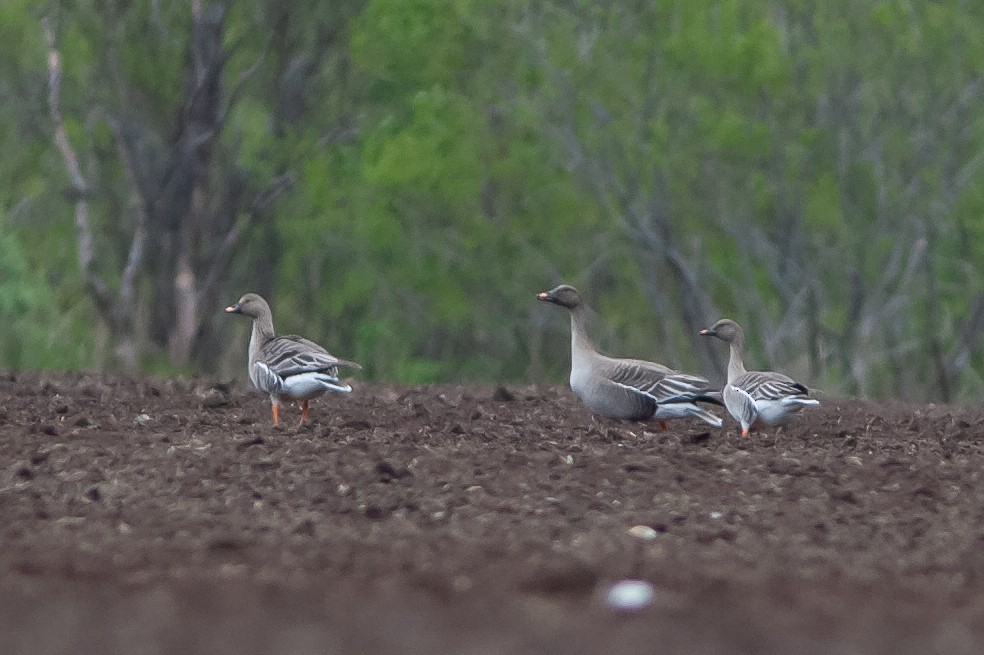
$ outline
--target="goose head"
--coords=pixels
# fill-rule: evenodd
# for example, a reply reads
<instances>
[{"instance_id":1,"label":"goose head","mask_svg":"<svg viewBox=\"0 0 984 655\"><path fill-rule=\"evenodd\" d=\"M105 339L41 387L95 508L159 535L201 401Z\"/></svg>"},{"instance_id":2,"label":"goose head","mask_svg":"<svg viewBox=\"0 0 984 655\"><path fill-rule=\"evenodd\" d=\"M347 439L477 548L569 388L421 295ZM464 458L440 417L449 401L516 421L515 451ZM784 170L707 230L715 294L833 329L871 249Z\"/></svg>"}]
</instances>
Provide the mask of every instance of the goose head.
<instances>
[{"instance_id":1,"label":"goose head","mask_svg":"<svg viewBox=\"0 0 984 655\"><path fill-rule=\"evenodd\" d=\"M247 293L241 297L237 303L224 309L228 313L232 313L241 314L255 319L264 316L269 316L271 313L268 303L259 295L254 293Z\"/></svg>"},{"instance_id":2,"label":"goose head","mask_svg":"<svg viewBox=\"0 0 984 655\"><path fill-rule=\"evenodd\" d=\"M729 319L721 319L715 323L712 327L701 330L699 334L705 336L711 336L716 337L726 342L731 343L737 342L744 343L744 335L742 327L734 321Z\"/></svg>"},{"instance_id":3,"label":"goose head","mask_svg":"<svg viewBox=\"0 0 984 655\"><path fill-rule=\"evenodd\" d=\"M577 289L570 285L563 284L549 291L545 291L537 294L536 298L541 301L551 303L572 310L582 305L582 299Z\"/></svg>"}]
</instances>

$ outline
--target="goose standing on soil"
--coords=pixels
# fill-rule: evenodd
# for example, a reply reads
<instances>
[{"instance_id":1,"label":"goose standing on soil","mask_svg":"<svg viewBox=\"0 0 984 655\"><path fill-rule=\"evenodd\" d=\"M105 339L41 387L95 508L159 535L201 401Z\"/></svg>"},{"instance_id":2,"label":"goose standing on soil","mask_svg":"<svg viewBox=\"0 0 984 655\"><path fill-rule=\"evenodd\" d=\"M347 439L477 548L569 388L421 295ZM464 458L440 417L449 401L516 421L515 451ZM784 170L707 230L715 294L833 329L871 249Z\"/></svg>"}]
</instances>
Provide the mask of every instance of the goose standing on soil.
<instances>
[{"instance_id":1,"label":"goose standing on soil","mask_svg":"<svg viewBox=\"0 0 984 655\"><path fill-rule=\"evenodd\" d=\"M358 363L336 358L319 345L301 337L292 335L275 336L271 310L267 302L257 294L248 292L234 305L226 308L225 312L242 314L254 320L249 344L248 363L248 374L251 382L258 390L269 393L272 405L273 424L278 426L281 401L302 401L301 425L309 419L309 400L330 391L349 394L352 388L338 378L338 368L343 367L361 369Z\"/></svg>"},{"instance_id":2,"label":"goose standing on soil","mask_svg":"<svg viewBox=\"0 0 984 655\"><path fill-rule=\"evenodd\" d=\"M537 295L539 300L564 307L570 311L572 353L570 386L589 410L596 414L610 418L633 420L659 419L661 427L666 428L665 419L696 417L715 427L722 426L722 419L696 405L697 401L721 404L719 392L712 391L708 381L703 377L678 372L660 364L640 360L610 358L599 353L587 335L585 328L585 309L579 292L571 285L563 285Z\"/></svg>"},{"instance_id":3,"label":"goose standing on soil","mask_svg":"<svg viewBox=\"0 0 984 655\"><path fill-rule=\"evenodd\" d=\"M746 438L753 427L781 425L787 422L791 414L806 406L819 405L819 400L808 398L809 390L805 386L778 372L747 372L742 359L745 344L744 331L738 323L728 319L721 319L710 328L701 330L700 335L717 337L730 344L730 356L727 375L727 383L723 391L724 403L730 414L740 423L742 436Z\"/></svg>"}]
</instances>

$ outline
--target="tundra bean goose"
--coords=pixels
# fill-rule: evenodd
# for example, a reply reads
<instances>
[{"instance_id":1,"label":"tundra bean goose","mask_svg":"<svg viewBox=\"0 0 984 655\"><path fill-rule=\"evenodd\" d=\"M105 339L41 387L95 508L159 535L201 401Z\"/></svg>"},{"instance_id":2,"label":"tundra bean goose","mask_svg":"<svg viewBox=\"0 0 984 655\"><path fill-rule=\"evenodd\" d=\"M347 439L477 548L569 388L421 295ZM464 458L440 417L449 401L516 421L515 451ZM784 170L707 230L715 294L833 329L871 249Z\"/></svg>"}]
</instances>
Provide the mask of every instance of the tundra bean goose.
<instances>
[{"instance_id":1,"label":"tundra bean goose","mask_svg":"<svg viewBox=\"0 0 984 655\"><path fill-rule=\"evenodd\" d=\"M253 324L248 353L248 373L251 383L259 390L269 394L272 405L273 424L278 425L281 401L302 401L301 425L309 419L309 400L330 391L341 393L351 393L351 387L338 378L338 369L342 367L361 369L359 364L334 357L321 346L301 337L292 335L275 335L271 311L267 302L258 294L246 293L236 304L226 308L226 312L242 314L253 319Z\"/></svg>"},{"instance_id":2,"label":"tundra bean goose","mask_svg":"<svg viewBox=\"0 0 984 655\"><path fill-rule=\"evenodd\" d=\"M730 344L730 356L727 375L727 383L723 391L725 405L731 415L740 423L742 436L747 437L750 429L764 426L781 425L787 422L792 414L806 406L819 405L819 400L808 398L809 390L805 386L778 372L747 372L742 359L745 343L744 332L740 325L730 319L721 319L710 328L699 331L701 335L717 337Z\"/></svg>"},{"instance_id":3,"label":"tundra bean goose","mask_svg":"<svg viewBox=\"0 0 984 655\"><path fill-rule=\"evenodd\" d=\"M697 402L721 403L719 392L711 390L708 381L702 377L678 372L663 365L642 360L610 358L599 353L587 335L585 328L585 309L579 292L572 286L563 285L537 295L539 300L561 306L570 311L572 353L570 386L589 410L596 414L611 418L633 420L658 420L663 428L667 419L696 417L713 426L719 427L723 424L720 418L698 406Z\"/></svg>"}]
</instances>

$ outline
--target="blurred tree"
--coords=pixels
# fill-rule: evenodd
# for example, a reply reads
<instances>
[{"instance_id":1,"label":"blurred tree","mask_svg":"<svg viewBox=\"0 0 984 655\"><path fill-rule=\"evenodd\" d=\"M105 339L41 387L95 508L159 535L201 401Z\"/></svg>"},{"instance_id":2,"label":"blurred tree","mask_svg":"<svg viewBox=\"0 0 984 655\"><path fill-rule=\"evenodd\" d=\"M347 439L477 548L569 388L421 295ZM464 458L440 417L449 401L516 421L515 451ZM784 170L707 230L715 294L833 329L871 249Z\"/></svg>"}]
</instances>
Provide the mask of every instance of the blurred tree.
<instances>
[{"instance_id":1,"label":"blurred tree","mask_svg":"<svg viewBox=\"0 0 984 655\"><path fill-rule=\"evenodd\" d=\"M979 292L964 320L942 325L950 300L940 293L939 257L956 253L956 243L942 244L943 235L953 235L953 200L973 186L982 151L979 136L967 128L979 97L980 65L965 56L979 47L965 41L968 8L959 2L907 11L905 3L882 3L876 7L848 2L789 4L735 2L624 5L543 4L531 22L528 42L549 82L543 90L551 131L637 250L657 313L681 317L684 333L724 312L739 317L762 342L766 364L808 367L811 379L832 380L847 391L871 393L895 384L949 398L984 321ZM958 274L964 289L982 286L969 258ZM943 35L959 23L957 48ZM966 293L957 293L954 306L968 306ZM936 381L925 379L926 364L936 371ZM925 366L911 367L913 356Z\"/></svg>"},{"instance_id":2,"label":"blurred tree","mask_svg":"<svg viewBox=\"0 0 984 655\"><path fill-rule=\"evenodd\" d=\"M456 377L492 379L520 375L530 363L528 337L535 289L562 276L554 262L575 262L605 237L593 240L598 210L575 185L537 133L537 117L514 82L512 70L525 65L512 50L510 3L432 2L396 2L372 1L353 23L351 42L362 95L357 138L306 153L304 176L278 223L281 238L295 246L284 253L279 300L282 313L310 318L300 329L315 333L326 319L339 330L337 341L356 344L353 356L367 366L368 375L412 381L431 381Z\"/></svg>"},{"instance_id":3,"label":"blurred tree","mask_svg":"<svg viewBox=\"0 0 984 655\"><path fill-rule=\"evenodd\" d=\"M120 353L116 361L163 369L240 370L246 332L213 317L246 289L270 296L282 331L302 331L367 364L366 376L400 380L558 378L567 365L567 326L561 317L532 301L532 293L563 280L579 285L603 318L594 333L621 354L649 357L714 375L724 353L692 333L724 313L748 325L756 361L800 375L829 391L922 398L972 398L984 393L984 360L978 342L984 319L984 285L976 255L982 238L984 122L977 116L984 68L984 6L953 0L916 6L903 0L874 3L741 1L604 3L560 0L524 5L497 0L366 0L278 3L268 0L156 2L0 2L0 166L0 193L12 238L5 247L22 254L23 315L38 318L54 306L64 321L41 332L71 335L70 365L106 365L101 343Z\"/></svg>"},{"instance_id":4,"label":"blurred tree","mask_svg":"<svg viewBox=\"0 0 984 655\"><path fill-rule=\"evenodd\" d=\"M116 356L123 366L135 367L138 356L138 311L147 310L149 340L168 349L171 365L183 366L209 326L202 308L214 306L231 257L244 229L249 229L291 182L288 172L264 180L249 176L238 159L238 148L220 140L230 111L259 63L243 70L230 88L225 78L230 51L221 46L226 26L226 7L220 3L192 3L190 7L171 6L165 15L157 5L105 2L96 13L77 6L78 14L60 14L69 47L61 48L51 22L43 20L48 49L49 104L56 143L69 176L74 202L78 260L83 283L110 332ZM66 73L62 61L73 61L72 69L90 72L81 64L95 65L99 71L87 84L73 84L74 103L89 107L89 124L83 136L70 134L78 121L62 107L62 86L83 81ZM82 142L91 165L85 173L75 140ZM149 56L137 56L128 46L136 41L146 48ZM86 21L97 21L100 31L88 31Z\"/></svg>"}]
</instances>

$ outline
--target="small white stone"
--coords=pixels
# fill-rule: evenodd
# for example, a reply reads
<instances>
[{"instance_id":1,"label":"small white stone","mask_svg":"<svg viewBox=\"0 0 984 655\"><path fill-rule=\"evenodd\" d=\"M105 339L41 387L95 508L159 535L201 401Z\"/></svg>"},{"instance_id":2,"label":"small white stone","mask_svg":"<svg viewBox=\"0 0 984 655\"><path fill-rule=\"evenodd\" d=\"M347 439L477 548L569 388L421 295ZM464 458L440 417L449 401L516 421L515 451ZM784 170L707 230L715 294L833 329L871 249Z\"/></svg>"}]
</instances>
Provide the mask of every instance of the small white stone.
<instances>
[{"instance_id":1,"label":"small white stone","mask_svg":"<svg viewBox=\"0 0 984 655\"><path fill-rule=\"evenodd\" d=\"M649 582L641 580L623 580L611 586L606 595L606 602L614 610L626 612L639 611L652 603L655 595L653 587Z\"/></svg>"},{"instance_id":2,"label":"small white stone","mask_svg":"<svg viewBox=\"0 0 984 655\"><path fill-rule=\"evenodd\" d=\"M143 413L135 417L134 423L139 426L145 426L151 421L151 417L147 414Z\"/></svg>"},{"instance_id":3,"label":"small white stone","mask_svg":"<svg viewBox=\"0 0 984 655\"><path fill-rule=\"evenodd\" d=\"M719 520L723 517L723 513L719 511L712 511L714 512L710 512L709 516L711 520Z\"/></svg>"},{"instance_id":4,"label":"small white stone","mask_svg":"<svg viewBox=\"0 0 984 655\"><path fill-rule=\"evenodd\" d=\"M657 531L651 527L646 525L636 525L628 529L628 532L631 536L648 541L656 539L658 535Z\"/></svg>"}]
</instances>

